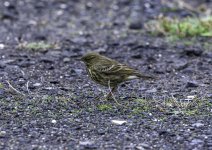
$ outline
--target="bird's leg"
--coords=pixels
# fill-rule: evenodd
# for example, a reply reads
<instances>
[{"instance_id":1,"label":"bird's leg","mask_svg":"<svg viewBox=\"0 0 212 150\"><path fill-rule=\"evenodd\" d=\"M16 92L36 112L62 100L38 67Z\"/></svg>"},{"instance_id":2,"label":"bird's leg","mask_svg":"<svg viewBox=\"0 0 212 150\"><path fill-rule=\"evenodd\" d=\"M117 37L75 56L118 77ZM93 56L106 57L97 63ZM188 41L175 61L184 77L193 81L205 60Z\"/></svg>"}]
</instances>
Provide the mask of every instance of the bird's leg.
<instances>
[{"instance_id":1,"label":"bird's leg","mask_svg":"<svg viewBox=\"0 0 212 150\"><path fill-rule=\"evenodd\" d=\"M113 97L113 93L112 92L114 91L114 87L113 86L111 91L110 80L108 80L108 84L109 90L110 91L106 97L107 100L111 98L112 95Z\"/></svg>"},{"instance_id":2,"label":"bird's leg","mask_svg":"<svg viewBox=\"0 0 212 150\"><path fill-rule=\"evenodd\" d=\"M110 85L109 88L110 92L109 93L106 97L108 99L110 99L112 95L112 99L114 96L113 92L115 92L117 88L115 87L114 87L111 89Z\"/></svg>"},{"instance_id":3,"label":"bird's leg","mask_svg":"<svg viewBox=\"0 0 212 150\"><path fill-rule=\"evenodd\" d=\"M117 86L113 87L112 88L111 90L110 83L110 79L108 82L108 85L110 92L107 96L106 99L112 98L111 97L111 95L113 99L118 105L122 105L120 104L119 104L114 95L113 92L115 92L117 88Z\"/></svg>"}]
</instances>

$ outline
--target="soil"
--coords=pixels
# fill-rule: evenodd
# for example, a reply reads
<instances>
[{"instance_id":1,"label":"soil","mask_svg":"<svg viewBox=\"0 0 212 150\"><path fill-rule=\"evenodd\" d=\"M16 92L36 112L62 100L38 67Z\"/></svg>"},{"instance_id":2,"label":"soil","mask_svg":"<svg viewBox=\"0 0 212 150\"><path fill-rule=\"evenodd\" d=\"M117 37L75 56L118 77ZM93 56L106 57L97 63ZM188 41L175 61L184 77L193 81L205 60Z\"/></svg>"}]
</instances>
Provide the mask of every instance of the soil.
<instances>
[{"instance_id":1,"label":"soil","mask_svg":"<svg viewBox=\"0 0 212 150\"><path fill-rule=\"evenodd\" d=\"M212 54L211 47L205 47L205 43L212 43L211 37L197 37L191 45L185 44L185 40L192 41L191 38L180 40L172 43L162 36L153 36L143 30L143 22L156 18L159 14L182 17L191 16L190 10L182 9L171 12L161 11L170 6L158 1L140 0L112 0L102 1L94 0L88 1L78 0L74 1L58 0L22 0L18 1L12 0L3 0L0 4L0 106L0 149L112 149L136 149L140 150L149 149L212 149L212 68ZM144 73L153 75L158 78L154 81L134 80L120 85L118 92L114 94L120 106L114 100L108 101L104 100L104 96L109 90L91 81L86 72L84 64L79 61L80 57L90 51L95 51L128 65ZM30 50L24 47L20 47L20 43L41 41L57 45L44 51L38 50ZM212 9L212 1L188 1L191 6L195 7L202 4ZM123 120L127 122L118 124L111 120ZM192 105L191 106L181 107L183 103Z\"/></svg>"}]
</instances>

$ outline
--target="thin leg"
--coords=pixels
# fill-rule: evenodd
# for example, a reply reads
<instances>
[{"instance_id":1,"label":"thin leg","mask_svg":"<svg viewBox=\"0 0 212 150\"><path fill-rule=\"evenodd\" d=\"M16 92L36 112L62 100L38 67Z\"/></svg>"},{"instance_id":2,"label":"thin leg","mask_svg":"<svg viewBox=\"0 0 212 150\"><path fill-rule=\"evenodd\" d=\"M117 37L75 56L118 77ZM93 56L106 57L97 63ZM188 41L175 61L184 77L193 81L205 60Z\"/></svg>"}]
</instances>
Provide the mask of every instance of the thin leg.
<instances>
[{"instance_id":1,"label":"thin leg","mask_svg":"<svg viewBox=\"0 0 212 150\"><path fill-rule=\"evenodd\" d=\"M116 91L117 87L113 87L111 91L110 83L110 79L108 82L108 85L110 92L107 96L106 98L109 99L112 95L113 100L119 105L122 105L120 104L119 104L114 95L113 92Z\"/></svg>"},{"instance_id":2,"label":"thin leg","mask_svg":"<svg viewBox=\"0 0 212 150\"><path fill-rule=\"evenodd\" d=\"M112 99L114 97L113 93L117 90L117 87L113 87L112 90L109 85L109 89L110 91L106 98L109 99L110 99L112 95Z\"/></svg>"}]
</instances>

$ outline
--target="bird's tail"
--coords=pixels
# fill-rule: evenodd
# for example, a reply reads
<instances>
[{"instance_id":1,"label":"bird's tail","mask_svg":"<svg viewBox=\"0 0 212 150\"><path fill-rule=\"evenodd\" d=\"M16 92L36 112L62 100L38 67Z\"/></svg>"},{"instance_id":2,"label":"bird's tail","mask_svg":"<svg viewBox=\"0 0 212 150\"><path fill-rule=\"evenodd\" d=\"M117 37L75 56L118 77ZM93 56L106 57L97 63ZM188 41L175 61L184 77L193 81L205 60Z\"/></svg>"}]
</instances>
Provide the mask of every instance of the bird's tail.
<instances>
[{"instance_id":1,"label":"bird's tail","mask_svg":"<svg viewBox=\"0 0 212 150\"><path fill-rule=\"evenodd\" d=\"M141 78L146 80L150 80L157 79L155 77L148 75L142 74L138 72L134 72L134 73L128 76L127 79L128 80L136 79Z\"/></svg>"},{"instance_id":2,"label":"bird's tail","mask_svg":"<svg viewBox=\"0 0 212 150\"><path fill-rule=\"evenodd\" d=\"M156 77L149 75L138 73L135 75L139 78L141 78L147 80L152 80L156 79Z\"/></svg>"}]
</instances>

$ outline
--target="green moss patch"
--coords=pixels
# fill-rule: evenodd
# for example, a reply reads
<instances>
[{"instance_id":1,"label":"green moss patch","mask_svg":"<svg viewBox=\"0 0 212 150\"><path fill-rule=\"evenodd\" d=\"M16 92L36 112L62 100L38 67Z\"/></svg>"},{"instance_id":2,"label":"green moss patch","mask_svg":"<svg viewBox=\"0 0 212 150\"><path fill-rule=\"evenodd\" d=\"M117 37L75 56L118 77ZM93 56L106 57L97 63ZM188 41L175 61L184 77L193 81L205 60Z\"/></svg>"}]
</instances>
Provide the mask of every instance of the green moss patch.
<instances>
[{"instance_id":1,"label":"green moss patch","mask_svg":"<svg viewBox=\"0 0 212 150\"><path fill-rule=\"evenodd\" d=\"M107 111L112 110L112 106L109 104L101 104L97 106L97 109L101 111Z\"/></svg>"},{"instance_id":2,"label":"green moss patch","mask_svg":"<svg viewBox=\"0 0 212 150\"><path fill-rule=\"evenodd\" d=\"M165 18L160 18L160 19L148 22L145 26L148 31L153 34L160 35L177 37L178 38L191 37L200 36L204 36L211 37L212 35L212 16L208 16L210 17L198 18L196 18L174 19L163 17Z\"/></svg>"},{"instance_id":3,"label":"green moss patch","mask_svg":"<svg viewBox=\"0 0 212 150\"><path fill-rule=\"evenodd\" d=\"M36 52L43 51L47 51L49 49L54 49L58 46L55 44L50 44L43 41L38 41L40 42L25 42L21 43L18 45L18 49L24 49L32 51L38 51Z\"/></svg>"}]
</instances>

